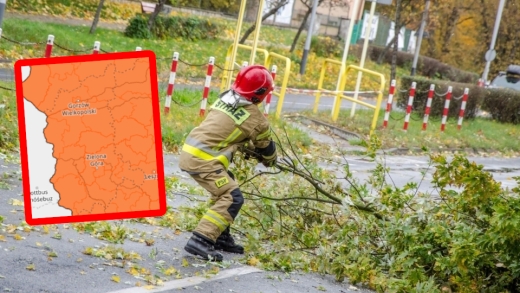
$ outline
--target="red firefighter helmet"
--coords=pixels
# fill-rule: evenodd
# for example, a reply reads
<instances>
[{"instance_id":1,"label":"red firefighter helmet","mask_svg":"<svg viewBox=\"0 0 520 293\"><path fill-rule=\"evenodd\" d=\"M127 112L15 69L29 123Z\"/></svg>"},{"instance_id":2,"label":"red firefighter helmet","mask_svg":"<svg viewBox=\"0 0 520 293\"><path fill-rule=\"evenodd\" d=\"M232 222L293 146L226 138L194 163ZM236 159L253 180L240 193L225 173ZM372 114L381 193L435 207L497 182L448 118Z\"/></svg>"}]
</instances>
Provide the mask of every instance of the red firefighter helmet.
<instances>
[{"instance_id":1,"label":"red firefighter helmet","mask_svg":"<svg viewBox=\"0 0 520 293\"><path fill-rule=\"evenodd\" d=\"M264 66L258 65L244 66L239 72L236 79L231 87L231 89L239 94L249 101L255 104L262 102L269 92L270 92L274 89L273 85L273 81L272 77L270 73Z\"/></svg>"}]
</instances>

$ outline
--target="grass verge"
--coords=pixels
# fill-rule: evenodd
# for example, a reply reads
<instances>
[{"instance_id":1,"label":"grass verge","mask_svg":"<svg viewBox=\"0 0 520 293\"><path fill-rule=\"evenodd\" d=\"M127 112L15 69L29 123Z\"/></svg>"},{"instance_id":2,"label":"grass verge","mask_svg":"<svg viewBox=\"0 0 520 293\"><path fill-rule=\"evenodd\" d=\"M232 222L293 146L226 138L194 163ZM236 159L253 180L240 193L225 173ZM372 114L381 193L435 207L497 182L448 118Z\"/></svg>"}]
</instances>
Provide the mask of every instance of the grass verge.
<instances>
[{"instance_id":1,"label":"grass verge","mask_svg":"<svg viewBox=\"0 0 520 293\"><path fill-rule=\"evenodd\" d=\"M429 118L426 131L422 131L423 117L417 114L411 115L407 131L403 131L405 112L392 112L386 129L382 128L385 111L381 109L374 134L381 140L382 148L420 148L424 147L438 151L457 149L463 149L469 152L483 152L489 155L514 156L520 152L520 146L514 138L520 134L519 126L510 124L502 124L490 119L484 118L464 119L460 131L457 127L458 118L449 118L446 123L445 132L441 132L441 119L434 117ZM299 113L319 120L361 135L367 140L370 130L374 111L365 109L357 109L354 117L350 118L350 110L341 110L336 122L332 121L329 111L319 111L315 114L309 110Z\"/></svg>"}]
</instances>

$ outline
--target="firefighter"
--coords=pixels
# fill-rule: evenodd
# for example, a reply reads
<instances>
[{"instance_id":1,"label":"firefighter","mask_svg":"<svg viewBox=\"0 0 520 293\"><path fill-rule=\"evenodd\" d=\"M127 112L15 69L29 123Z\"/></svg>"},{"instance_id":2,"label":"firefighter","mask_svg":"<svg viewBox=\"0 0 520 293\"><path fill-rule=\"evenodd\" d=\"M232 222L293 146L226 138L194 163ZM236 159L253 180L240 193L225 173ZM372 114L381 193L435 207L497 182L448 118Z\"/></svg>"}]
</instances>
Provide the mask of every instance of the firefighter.
<instances>
[{"instance_id":1,"label":"firefighter","mask_svg":"<svg viewBox=\"0 0 520 293\"><path fill-rule=\"evenodd\" d=\"M265 67L257 65L243 67L238 73L236 79L230 89L220 94L216 102L211 106L205 119L199 126L194 128L187 137L181 152L179 165L180 169L188 173L194 180L211 194L211 206L199 222L184 249L188 252L208 260L222 261L223 257L217 250L241 254L245 253L243 247L235 243L230 233L230 226L237 216L244 202L243 196L233 175L228 169L233 160L235 152L246 148L254 151L259 162L268 167L272 166L277 158L275 143L272 139L270 125L258 106L273 89L273 80L271 75Z\"/></svg>"}]
</instances>

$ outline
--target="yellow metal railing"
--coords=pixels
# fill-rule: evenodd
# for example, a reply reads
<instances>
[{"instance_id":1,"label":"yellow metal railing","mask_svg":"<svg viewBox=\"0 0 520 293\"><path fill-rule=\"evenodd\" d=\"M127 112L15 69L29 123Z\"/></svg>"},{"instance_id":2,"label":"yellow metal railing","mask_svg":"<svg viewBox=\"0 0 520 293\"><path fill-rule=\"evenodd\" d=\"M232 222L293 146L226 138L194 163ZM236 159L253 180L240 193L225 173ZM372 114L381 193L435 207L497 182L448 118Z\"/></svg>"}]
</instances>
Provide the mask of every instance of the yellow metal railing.
<instances>
[{"instance_id":1,"label":"yellow metal railing","mask_svg":"<svg viewBox=\"0 0 520 293\"><path fill-rule=\"evenodd\" d=\"M379 113L381 106L384 89L386 81L384 75L380 73L356 66L350 64L341 75L340 89L338 93L336 93L336 98L335 103L333 107L333 115L332 120L336 121L339 115L342 99L345 99L357 104L361 105L374 110L374 115L372 121L370 132L371 137L376 126ZM377 100L376 105L372 105L344 95L342 94L345 88L347 75L350 70L360 71L380 78L380 87L378 91L376 91L377 95Z\"/></svg>"},{"instance_id":2,"label":"yellow metal railing","mask_svg":"<svg viewBox=\"0 0 520 293\"><path fill-rule=\"evenodd\" d=\"M231 56L233 52L233 45L230 45L227 52L226 59L224 67L226 69L222 73L222 79L220 89L221 92L225 90L231 86L231 82L234 78L230 72L226 70L230 70L234 69L237 64L231 64ZM260 48L256 48L256 53L260 53L264 55L263 62L264 67L267 63L269 52L265 49ZM251 56L253 53L253 47L241 44L237 44L237 48L245 49L251 51Z\"/></svg>"},{"instance_id":3,"label":"yellow metal railing","mask_svg":"<svg viewBox=\"0 0 520 293\"><path fill-rule=\"evenodd\" d=\"M285 68L283 73L283 77L282 84L280 88L280 92L273 90L272 94L278 97L278 101L277 106L275 117L279 120L282 109L286 91L287 85L289 78L291 67L291 62L290 58L271 52L268 55L265 66L267 68L271 68L273 63L273 59L277 59L285 61Z\"/></svg>"},{"instance_id":4,"label":"yellow metal railing","mask_svg":"<svg viewBox=\"0 0 520 293\"><path fill-rule=\"evenodd\" d=\"M323 86L324 80L327 67L327 64L335 64L340 66L341 69L342 62L332 59L325 59L323 62L322 68L320 74L320 78L319 78L317 91L315 97L315 102L313 112L316 113L318 109L319 102L321 97L322 91L327 90L323 88ZM341 74L341 73L342 72L338 73Z\"/></svg>"}]
</instances>

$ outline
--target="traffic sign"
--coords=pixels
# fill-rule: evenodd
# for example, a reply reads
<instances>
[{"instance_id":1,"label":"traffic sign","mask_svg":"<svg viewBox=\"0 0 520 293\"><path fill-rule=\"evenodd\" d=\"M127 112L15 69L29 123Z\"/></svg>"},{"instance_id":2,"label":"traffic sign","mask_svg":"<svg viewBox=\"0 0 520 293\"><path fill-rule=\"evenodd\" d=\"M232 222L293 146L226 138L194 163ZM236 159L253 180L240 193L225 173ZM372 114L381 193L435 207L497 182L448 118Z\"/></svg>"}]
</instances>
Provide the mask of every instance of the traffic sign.
<instances>
[{"instance_id":1,"label":"traffic sign","mask_svg":"<svg viewBox=\"0 0 520 293\"><path fill-rule=\"evenodd\" d=\"M486 62L490 62L494 60L496 57L496 51L493 49L488 50L485 54L485 60Z\"/></svg>"}]
</instances>

